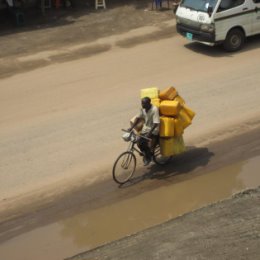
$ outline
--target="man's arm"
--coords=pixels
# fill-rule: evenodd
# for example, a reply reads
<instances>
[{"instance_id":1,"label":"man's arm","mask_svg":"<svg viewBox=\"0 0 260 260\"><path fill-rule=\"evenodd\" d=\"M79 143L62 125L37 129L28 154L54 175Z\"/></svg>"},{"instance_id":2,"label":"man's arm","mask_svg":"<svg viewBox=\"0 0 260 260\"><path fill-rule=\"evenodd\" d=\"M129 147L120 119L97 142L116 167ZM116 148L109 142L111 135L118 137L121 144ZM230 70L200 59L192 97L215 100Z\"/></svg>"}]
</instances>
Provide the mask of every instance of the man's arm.
<instances>
[{"instance_id":1,"label":"man's arm","mask_svg":"<svg viewBox=\"0 0 260 260\"><path fill-rule=\"evenodd\" d=\"M151 129L147 135L148 138L152 136L152 132L156 129L155 128L159 126L159 123L154 123Z\"/></svg>"},{"instance_id":2,"label":"man's arm","mask_svg":"<svg viewBox=\"0 0 260 260\"><path fill-rule=\"evenodd\" d=\"M128 130L128 131L132 131L137 125L141 120L142 118L137 116L134 121L132 125Z\"/></svg>"}]
</instances>

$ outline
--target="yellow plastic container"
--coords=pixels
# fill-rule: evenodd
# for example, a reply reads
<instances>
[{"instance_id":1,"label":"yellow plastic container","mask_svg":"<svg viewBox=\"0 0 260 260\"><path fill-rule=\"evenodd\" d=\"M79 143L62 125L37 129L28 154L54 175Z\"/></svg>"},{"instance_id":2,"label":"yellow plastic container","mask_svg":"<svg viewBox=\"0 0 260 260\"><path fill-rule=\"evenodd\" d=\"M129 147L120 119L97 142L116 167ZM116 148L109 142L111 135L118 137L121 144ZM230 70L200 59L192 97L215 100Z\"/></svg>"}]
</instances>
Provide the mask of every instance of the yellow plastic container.
<instances>
[{"instance_id":1,"label":"yellow plastic container","mask_svg":"<svg viewBox=\"0 0 260 260\"><path fill-rule=\"evenodd\" d=\"M194 117L196 113L192 110L185 104L183 104L183 108L184 110L190 118L192 120Z\"/></svg>"},{"instance_id":2,"label":"yellow plastic container","mask_svg":"<svg viewBox=\"0 0 260 260\"><path fill-rule=\"evenodd\" d=\"M160 117L160 131L159 133L160 137L173 137L174 135L174 118L168 117Z\"/></svg>"},{"instance_id":3,"label":"yellow plastic container","mask_svg":"<svg viewBox=\"0 0 260 260\"><path fill-rule=\"evenodd\" d=\"M169 100L165 100L161 102L160 105L159 110L160 108L160 113L165 116L174 116L178 115L179 112L181 108L180 102L174 100L172 101Z\"/></svg>"},{"instance_id":4,"label":"yellow plastic container","mask_svg":"<svg viewBox=\"0 0 260 260\"><path fill-rule=\"evenodd\" d=\"M182 108L179 113L179 118L182 122L183 129L187 128L191 123L191 119L184 109Z\"/></svg>"},{"instance_id":5,"label":"yellow plastic container","mask_svg":"<svg viewBox=\"0 0 260 260\"><path fill-rule=\"evenodd\" d=\"M183 138L183 136L178 136L180 137L161 138L160 139L160 151L163 156L171 156L179 154L184 152L185 150L185 146Z\"/></svg>"},{"instance_id":6,"label":"yellow plastic container","mask_svg":"<svg viewBox=\"0 0 260 260\"><path fill-rule=\"evenodd\" d=\"M159 108L160 104L160 99L158 98L153 98L152 100L151 98L151 103L155 106Z\"/></svg>"},{"instance_id":7,"label":"yellow plastic container","mask_svg":"<svg viewBox=\"0 0 260 260\"><path fill-rule=\"evenodd\" d=\"M160 151L163 156L170 156L174 155L174 137L169 137L171 138L160 138Z\"/></svg>"},{"instance_id":8,"label":"yellow plastic container","mask_svg":"<svg viewBox=\"0 0 260 260\"><path fill-rule=\"evenodd\" d=\"M181 136L183 134L184 130L182 122L179 117L178 117L174 119L174 133L176 137Z\"/></svg>"},{"instance_id":9,"label":"yellow plastic container","mask_svg":"<svg viewBox=\"0 0 260 260\"><path fill-rule=\"evenodd\" d=\"M162 91L160 91L159 96L160 99L163 100L173 100L177 95L178 94L175 88L171 86L172 87L169 87L165 89Z\"/></svg>"},{"instance_id":10,"label":"yellow plastic container","mask_svg":"<svg viewBox=\"0 0 260 260\"><path fill-rule=\"evenodd\" d=\"M180 102L181 105L185 104L185 100L180 96L178 95L173 99L176 101Z\"/></svg>"},{"instance_id":11,"label":"yellow plastic container","mask_svg":"<svg viewBox=\"0 0 260 260\"><path fill-rule=\"evenodd\" d=\"M177 137L174 137L173 144L173 151L174 155L175 155L185 152L185 146L182 134L181 136Z\"/></svg>"},{"instance_id":12,"label":"yellow plastic container","mask_svg":"<svg viewBox=\"0 0 260 260\"><path fill-rule=\"evenodd\" d=\"M159 92L158 88L156 87L153 87L149 88L141 89L141 99L145 97L148 97L152 99L158 98Z\"/></svg>"}]
</instances>

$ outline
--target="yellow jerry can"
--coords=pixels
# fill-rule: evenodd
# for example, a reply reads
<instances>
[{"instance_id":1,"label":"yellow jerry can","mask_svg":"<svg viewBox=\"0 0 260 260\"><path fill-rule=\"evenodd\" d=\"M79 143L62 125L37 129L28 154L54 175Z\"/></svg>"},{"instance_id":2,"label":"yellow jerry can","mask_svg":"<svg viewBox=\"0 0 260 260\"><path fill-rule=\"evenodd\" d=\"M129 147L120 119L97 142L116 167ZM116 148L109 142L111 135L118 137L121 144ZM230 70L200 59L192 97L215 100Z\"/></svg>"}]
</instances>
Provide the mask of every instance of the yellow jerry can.
<instances>
[{"instance_id":1,"label":"yellow jerry can","mask_svg":"<svg viewBox=\"0 0 260 260\"><path fill-rule=\"evenodd\" d=\"M178 94L175 88L171 86L172 87L169 87L161 91L160 90L159 97L160 99L165 100L173 100L177 95Z\"/></svg>"},{"instance_id":2,"label":"yellow jerry can","mask_svg":"<svg viewBox=\"0 0 260 260\"><path fill-rule=\"evenodd\" d=\"M141 89L141 99L145 97L148 97L152 99L157 98L158 98L159 92L159 91L157 87L151 87L149 88Z\"/></svg>"},{"instance_id":3,"label":"yellow jerry can","mask_svg":"<svg viewBox=\"0 0 260 260\"><path fill-rule=\"evenodd\" d=\"M182 134L181 136L177 137L164 138L160 138L160 151L163 156L171 156L179 154L184 152L185 150L185 146Z\"/></svg>"},{"instance_id":4,"label":"yellow jerry can","mask_svg":"<svg viewBox=\"0 0 260 260\"><path fill-rule=\"evenodd\" d=\"M184 109L182 108L179 112L179 116L178 116L182 123L183 129L187 128L191 123L191 119Z\"/></svg>"},{"instance_id":5,"label":"yellow jerry can","mask_svg":"<svg viewBox=\"0 0 260 260\"><path fill-rule=\"evenodd\" d=\"M174 101L167 100L163 100L165 101L161 101L159 109L160 109L160 113L165 116L174 116L178 115L179 112L181 108L180 102L173 100Z\"/></svg>"},{"instance_id":6,"label":"yellow jerry can","mask_svg":"<svg viewBox=\"0 0 260 260\"><path fill-rule=\"evenodd\" d=\"M181 136L177 137L174 137L173 144L173 149L174 151L173 150L174 155L175 155L185 152L185 146L182 134Z\"/></svg>"},{"instance_id":7,"label":"yellow jerry can","mask_svg":"<svg viewBox=\"0 0 260 260\"><path fill-rule=\"evenodd\" d=\"M158 98L155 98L151 99L152 106L153 105L159 108L160 104L160 99Z\"/></svg>"},{"instance_id":8,"label":"yellow jerry can","mask_svg":"<svg viewBox=\"0 0 260 260\"><path fill-rule=\"evenodd\" d=\"M173 99L176 101L180 102L181 105L185 104L185 100L179 95L178 95Z\"/></svg>"},{"instance_id":9,"label":"yellow jerry can","mask_svg":"<svg viewBox=\"0 0 260 260\"><path fill-rule=\"evenodd\" d=\"M174 118L168 117L160 117L160 131L159 133L160 137L173 137L174 135Z\"/></svg>"},{"instance_id":10,"label":"yellow jerry can","mask_svg":"<svg viewBox=\"0 0 260 260\"><path fill-rule=\"evenodd\" d=\"M177 136L181 136L183 134L184 130L182 122L179 117L175 118L174 119L174 135Z\"/></svg>"},{"instance_id":11,"label":"yellow jerry can","mask_svg":"<svg viewBox=\"0 0 260 260\"><path fill-rule=\"evenodd\" d=\"M190 118L192 120L194 117L196 113L192 110L185 104L183 104L183 108L184 110Z\"/></svg>"},{"instance_id":12,"label":"yellow jerry can","mask_svg":"<svg viewBox=\"0 0 260 260\"><path fill-rule=\"evenodd\" d=\"M174 155L174 149L173 144L174 146L174 137L169 137L171 138L160 138L160 151L163 156L170 156Z\"/></svg>"}]
</instances>

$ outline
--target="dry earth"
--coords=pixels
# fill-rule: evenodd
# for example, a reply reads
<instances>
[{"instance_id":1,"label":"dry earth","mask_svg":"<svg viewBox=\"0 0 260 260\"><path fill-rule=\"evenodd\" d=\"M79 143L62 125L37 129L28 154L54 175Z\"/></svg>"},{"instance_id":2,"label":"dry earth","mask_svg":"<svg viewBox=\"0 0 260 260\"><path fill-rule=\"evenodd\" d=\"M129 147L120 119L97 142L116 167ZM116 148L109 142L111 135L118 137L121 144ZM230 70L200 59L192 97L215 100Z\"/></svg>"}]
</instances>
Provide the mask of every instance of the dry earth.
<instances>
[{"instance_id":1,"label":"dry earth","mask_svg":"<svg viewBox=\"0 0 260 260\"><path fill-rule=\"evenodd\" d=\"M174 16L171 9L164 8L160 11L152 10L151 2L146 0L134 1L128 0L122 3L115 0L107 3L107 10L99 9L95 11L92 6L86 5L86 1L79 1L78 7L67 9L52 9L46 11L46 17L42 17L39 13L28 14L27 23L22 27L16 28L3 22L0 26L0 44L1 48L0 57L0 77L5 77L55 63L84 58L110 50L115 45L129 47L142 43L170 37L175 33L175 28L167 26L164 22L172 20ZM156 28L148 33L141 32L132 36L129 31L145 26L149 29ZM110 38L114 35L121 35L120 37ZM162 6L167 8L167 3Z\"/></svg>"},{"instance_id":2,"label":"dry earth","mask_svg":"<svg viewBox=\"0 0 260 260\"><path fill-rule=\"evenodd\" d=\"M158 50L156 44L138 49L134 47L146 43L156 43L158 39L165 39L162 51L165 57L172 54L164 50L172 48L172 42L166 42L176 33L172 22L173 15L171 10L150 11L151 1L137 1L132 5L116 5L104 11L83 10L63 11L50 11L48 20L41 19L37 25L28 24L23 28L16 29L8 27L2 29L0 40L1 52L0 56L1 98L1 136L2 184L3 197L1 199L1 237L2 241L41 225L72 214L71 209L78 210L82 206L79 202L85 202L84 207L95 208L107 202L113 203L113 196L118 197L115 187L108 181L107 170L97 178L85 186L86 178L78 179L76 184L65 186L60 185L58 190L53 189L47 194L42 191L34 198L31 193L27 194L25 189L22 197L8 198L9 191L16 191L13 184L17 185L17 189L22 188L9 177L23 171L18 184L26 185L40 174L42 183L57 173L72 175L82 171L84 176L91 165L85 162L87 154L96 163L101 150L113 147L112 155L107 153L107 160L123 146L118 145L118 134L114 129L121 127L125 117L134 111L135 102L140 85L150 84L148 73L155 82L165 84L174 78L189 101L191 101L199 115L193 127L195 136L199 136L203 129L211 134L202 138L208 148L211 141L221 139L218 131L214 133L215 127L220 120L226 123L236 122L236 128L226 130L228 136L256 129L254 135L258 137L259 113L258 103L259 90L258 85L260 81L258 68L259 42L256 37L247 49L239 55L227 56L217 49L203 49L198 46L186 46L188 54L183 54L183 49L171 56L180 63L170 71L171 63L163 62L160 56L153 51ZM156 240L144 248L142 259L161 259L169 257L169 250L175 249L177 259L209 259L214 248L215 259L254 259L259 250L256 245L259 244L259 205L259 190L243 194L223 203L198 211L136 236L133 241L138 241L142 245L141 237L166 231L168 224L182 237L171 237L178 248L172 248L165 242ZM139 253L137 244L128 251L121 250L117 251L121 243L110 244L113 250L109 252L109 246L102 249L107 256L116 259L113 254L117 252L120 259L131 259L131 255L119 255L125 252ZM136 59L132 59L133 55L144 56L151 63L158 62L161 66L161 72L141 61L136 64ZM107 112L116 116L112 117L113 125L100 115L104 108L107 104ZM97 104L93 99L100 96L107 85L107 98L101 99L103 106ZM65 62L88 57L90 58L99 53L105 54L89 60L65 64ZM191 66L193 61L197 64L211 69L201 77L199 66ZM107 126L107 137L103 136L101 129L97 129L94 125L101 122L103 127ZM201 230L201 216L213 225ZM102 144L102 149L89 153L86 143L91 147ZM228 164L232 158L224 155L217 165ZM217 101L222 93L232 96L232 100L224 97L220 107ZM259 146L258 142L248 150L258 154ZM245 152L248 147L245 143L239 152L244 156L250 156ZM122 89L124 94L115 96L108 93ZM233 251L234 245L238 245L236 255L227 254ZM250 123L243 121L248 115L253 116ZM182 41L175 39L176 46L184 45ZM93 139L86 135L86 131L96 135ZM11 169L10 175L4 175L4 169ZM196 144L196 140L188 133L189 140ZM185 168L181 170L187 172L191 164L187 163ZM112 195L103 201L107 191ZM229 122L223 114L223 110L230 118ZM96 257L97 251L91 251L92 257ZM79 70L82 66L86 68L87 73ZM239 216L232 226L234 215ZM202 247L206 250L203 253L197 249ZM45 70L32 70L46 66ZM230 147L222 146L227 153ZM118 80L112 77L118 72ZM198 99L206 101L202 106ZM112 57L117 64L109 62ZM128 53L117 49L124 48ZM87 82L91 87L84 88ZM126 192L125 197L133 195ZM245 67L251 72L246 74ZM95 109L96 115L90 115ZM188 158L194 158L192 152ZM97 163L92 170L97 170ZM153 246L157 251L150 251ZM152 51L145 54L146 49ZM96 87L94 92L91 84ZM92 111L84 102L91 106ZM152 255L146 255L148 250ZM138 259L136 254L132 259ZM185 75L192 75L191 79ZM247 246L240 247L241 243ZM111 69L111 75L107 69Z\"/></svg>"}]
</instances>

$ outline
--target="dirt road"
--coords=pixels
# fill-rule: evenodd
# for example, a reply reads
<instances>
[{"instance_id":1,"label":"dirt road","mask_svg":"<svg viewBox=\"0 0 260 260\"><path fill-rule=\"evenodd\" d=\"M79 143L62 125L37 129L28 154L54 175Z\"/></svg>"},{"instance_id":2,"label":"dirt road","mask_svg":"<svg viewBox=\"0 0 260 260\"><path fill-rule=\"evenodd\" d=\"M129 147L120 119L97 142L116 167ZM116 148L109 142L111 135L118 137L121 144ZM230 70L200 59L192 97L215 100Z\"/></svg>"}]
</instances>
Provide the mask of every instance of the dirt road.
<instances>
[{"instance_id":1,"label":"dirt road","mask_svg":"<svg viewBox=\"0 0 260 260\"><path fill-rule=\"evenodd\" d=\"M37 214L37 221L29 229L55 219L62 215L70 214L65 200L59 207L59 199L66 195L72 198L69 205L82 206L76 202L83 193L77 191L87 190L88 198L95 197L96 191L99 198L104 197L103 191L98 189L100 183L111 181L111 166L119 152L125 149L125 145L120 138L121 133L120 129L128 125L129 119L139 110L139 93L141 87L157 86L161 89L173 84L197 114L193 124L188 128L184 135L187 146L205 147L229 137L239 136L245 132L257 130L259 125L260 81L259 66L260 44L258 36L250 39L242 52L227 54L220 48L212 48L189 43L175 33L173 19L165 12L165 16L154 23L147 19L144 27L130 27L129 31L125 28L118 34L109 34L109 36L86 42L85 38L74 42L72 37L71 44L64 44L57 49L58 43L42 48L24 51L24 44L21 52L11 48L16 36L25 40L37 35L39 31L24 32L0 38L0 45L8 49L8 38L10 42L10 54L1 56L0 108L0 219L2 224L4 241L8 236L16 235L28 229L28 221L31 217L32 211L41 212L41 207L53 214L46 219ZM19 224L18 215L26 224L13 233L5 233L8 228ZM60 26L44 30L46 37L55 35ZM93 203L91 198L87 207L96 206L103 201ZM118 189L109 182L108 189ZM147 12L142 9L142 15L138 14L142 18ZM258 151L257 145L252 151ZM219 164L225 162L225 157Z\"/></svg>"},{"instance_id":2,"label":"dirt road","mask_svg":"<svg viewBox=\"0 0 260 260\"><path fill-rule=\"evenodd\" d=\"M260 183L258 172L260 151L260 133L259 128L245 134L203 147L193 148L184 155L175 158L171 164L163 168L153 165L145 169L141 167L132 182L120 189L109 177L89 187L86 183L79 184L77 188L56 196L47 196L43 193L41 202L37 201L26 205L22 204L1 214L0 237L0 258L19 260L21 255L26 259L34 259L45 260L47 254L49 260L64 259L117 239L137 232L217 201L228 198L238 191L257 187ZM250 219L246 219L247 234L255 234L255 228L258 224L257 213L260 208L252 204L241 204L240 209L231 214L238 219L242 219L249 205L253 205L250 210ZM245 161L249 161L251 157L256 159L253 167L246 167ZM226 233L226 226L222 229L217 222L212 220L211 225ZM136 259L136 251L129 247L129 251L124 252L130 256L135 255L132 259ZM247 243L254 242L255 236L247 236ZM193 246L186 247L185 254L190 254ZM162 236L162 241L169 240L166 231ZM194 232L194 239L205 234ZM98 259L102 258L101 249L93 254L99 254ZM241 236L241 230L237 230L237 237ZM232 248L228 251L233 254L236 250ZM204 218L209 216L205 208ZM169 247L165 246L165 252L170 251ZM144 247L143 255L147 253L147 248ZM236 226L230 226L230 231ZM105 250L109 250L112 243ZM225 221L230 221L229 216ZM180 218L179 223L184 223ZM132 244L131 239L127 243ZM244 240L236 240L240 243ZM160 244L160 240L155 242Z\"/></svg>"},{"instance_id":3,"label":"dirt road","mask_svg":"<svg viewBox=\"0 0 260 260\"><path fill-rule=\"evenodd\" d=\"M173 84L188 103L197 113L195 123L185 131L186 144L203 144L255 127L259 122L259 86L260 78L258 69L259 43L256 39L242 52L228 55L221 50L187 44L186 40L178 36L174 37L136 46L132 48L114 48L102 54L67 63L53 64L47 67L1 80L0 96L1 100L0 106L1 126L0 130L1 142L0 158L1 170L1 197L6 200L23 193L46 190L46 184L55 194L55 186L63 187L59 192L80 182L93 182L98 178L110 177L110 168L116 156L126 147L120 140L120 129L128 125L129 118L136 114L139 108L139 94L140 88L152 86L165 87Z\"/></svg>"},{"instance_id":4,"label":"dirt road","mask_svg":"<svg viewBox=\"0 0 260 260\"><path fill-rule=\"evenodd\" d=\"M79 184L75 190L71 190L58 197L49 196L48 200L42 193L42 201L19 206L14 209L1 214L0 235L0 258L7 259L20 260L22 255L25 259L34 259L45 260L47 255L49 260L63 259L129 235L138 232L212 203L227 198L242 190L255 187L260 184L260 178L258 173L260 153L260 133L259 128L244 134L204 147L193 148L184 155L175 158L171 164L163 168L153 165L145 169L141 167L134 177L133 181L124 187L120 188L109 177L89 187L84 183ZM255 227L258 223L257 214L259 208L253 202L253 206L250 210L250 219L246 219L247 234L255 234ZM239 219L244 218L244 214L251 204L246 202L246 208L242 203L239 209L233 213ZM236 244L244 243L241 237L241 230L238 230ZM222 229L217 222L212 220L212 229L217 227L220 233ZM251 158L255 158L255 162L251 167L247 166ZM133 254L135 260L137 251L131 250L125 254ZM189 246L185 252L189 254L193 247ZM204 236L205 234L194 232L194 238L198 235ZM228 252L236 254L232 247ZM230 226L229 230L236 229L236 226ZM171 249L165 245L165 252ZM143 255L148 251L144 246ZM160 244L160 240L156 240L155 244ZM226 225L222 231L226 233ZM133 244L130 238L128 243ZM166 233L164 239L168 240ZM180 237L180 233L174 237Z\"/></svg>"},{"instance_id":5,"label":"dirt road","mask_svg":"<svg viewBox=\"0 0 260 260\"><path fill-rule=\"evenodd\" d=\"M171 10L164 8L161 12L151 11L151 1L143 0L138 1L128 0L118 2L118 0L108 1L106 10L100 9L96 11L93 7L86 5L86 1L79 0L77 8L61 9L54 9L46 10L46 16L44 17L36 13L28 17L25 26L16 28L8 26L0 19L0 44L1 48L0 57L0 77L6 77L55 63L59 63L82 58L105 52L112 48L114 44L121 46L129 46L137 44L144 41L153 41L159 38L171 37L176 30L172 27L165 28L165 21L172 20L173 14ZM138 29L146 26L149 30L144 34L141 32L132 37L129 31ZM131 41L125 41L125 38L131 38Z\"/></svg>"}]
</instances>

